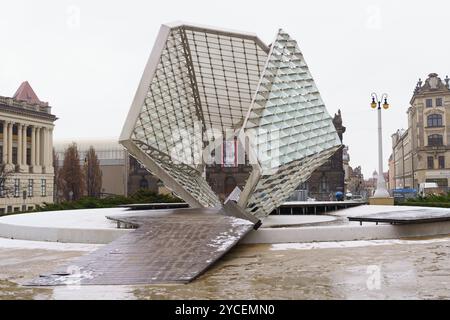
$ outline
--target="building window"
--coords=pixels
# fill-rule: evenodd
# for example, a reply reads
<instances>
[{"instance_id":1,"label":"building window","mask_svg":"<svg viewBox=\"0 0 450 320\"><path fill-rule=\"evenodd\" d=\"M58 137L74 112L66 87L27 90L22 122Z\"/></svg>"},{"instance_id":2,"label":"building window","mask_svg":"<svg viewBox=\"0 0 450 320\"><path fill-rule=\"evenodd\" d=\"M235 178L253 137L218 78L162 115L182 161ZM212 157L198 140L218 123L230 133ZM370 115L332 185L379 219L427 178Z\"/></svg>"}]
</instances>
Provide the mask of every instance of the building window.
<instances>
[{"instance_id":1,"label":"building window","mask_svg":"<svg viewBox=\"0 0 450 320\"><path fill-rule=\"evenodd\" d=\"M41 195L42 197L46 197L47 192L46 191L46 179L41 179Z\"/></svg>"},{"instance_id":2,"label":"building window","mask_svg":"<svg viewBox=\"0 0 450 320\"><path fill-rule=\"evenodd\" d=\"M149 187L148 181L144 178L146 177L142 177L139 183L140 189L148 189Z\"/></svg>"},{"instance_id":3,"label":"building window","mask_svg":"<svg viewBox=\"0 0 450 320\"><path fill-rule=\"evenodd\" d=\"M441 107L443 106L443 102L442 98L436 98L436 107Z\"/></svg>"},{"instance_id":4,"label":"building window","mask_svg":"<svg viewBox=\"0 0 450 320\"><path fill-rule=\"evenodd\" d=\"M14 179L14 197L20 197L20 179Z\"/></svg>"},{"instance_id":5,"label":"building window","mask_svg":"<svg viewBox=\"0 0 450 320\"><path fill-rule=\"evenodd\" d=\"M17 164L18 164L18 158L17 147L13 147L12 150L12 163Z\"/></svg>"},{"instance_id":6,"label":"building window","mask_svg":"<svg viewBox=\"0 0 450 320\"><path fill-rule=\"evenodd\" d=\"M438 134L435 134L428 136L428 145L431 146L442 146L443 144L443 136Z\"/></svg>"},{"instance_id":7,"label":"building window","mask_svg":"<svg viewBox=\"0 0 450 320\"><path fill-rule=\"evenodd\" d=\"M438 187L448 187L448 179L446 178L439 178L437 179L426 179L425 183L426 182L437 183Z\"/></svg>"},{"instance_id":8,"label":"building window","mask_svg":"<svg viewBox=\"0 0 450 320\"><path fill-rule=\"evenodd\" d=\"M33 197L33 179L29 179L28 182L28 197Z\"/></svg>"},{"instance_id":9,"label":"building window","mask_svg":"<svg viewBox=\"0 0 450 320\"><path fill-rule=\"evenodd\" d=\"M438 161L439 165L439 169L444 169L445 167L445 156L439 156Z\"/></svg>"},{"instance_id":10,"label":"building window","mask_svg":"<svg viewBox=\"0 0 450 320\"><path fill-rule=\"evenodd\" d=\"M427 117L427 126L430 127L440 127L443 125L442 122L442 115L438 114L432 114Z\"/></svg>"},{"instance_id":11,"label":"building window","mask_svg":"<svg viewBox=\"0 0 450 320\"><path fill-rule=\"evenodd\" d=\"M427 165L428 169L434 169L434 158L432 156L428 156L427 159Z\"/></svg>"},{"instance_id":12,"label":"building window","mask_svg":"<svg viewBox=\"0 0 450 320\"><path fill-rule=\"evenodd\" d=\"M327 192L328 190L328 180L326 176L323 176L321 179L320 184L320 188L321 192Z\"/></svg>"},{"instance_id":13,"label":"building window","mask_svg":"<svg viewBox=\"0 0 450 320\"><path fill-rule=\"evenodd\" d=\"M31 165L31 148L27 148L26 163L27 165Z\"/></svg>"},{"instance_id":14,"label":"building window","mask_svg":"<svg viewBox=\"0 0 450 320\"><path fill-rule=\"evenodd\" d=\"M225 140L223 144L222 154L223 156L222 163L224 167L237 167L237 141L238 140L235 139L231 140Z\"/></svg>"},{"instance_id":15,"label":"building window","mask_svg":"<svg viewBox=\"0 0 450 320\"><path fill-rule=\"evenodd\" d=\"M426 107L429 108L433 107L433 100L431 99L426 99Z\"/></svg>"},{"instance_id":16,"label":"building window","mask_svg":"<svg viewBox=\"0 0 450 320\"><path fill-rule=\"evenodd\" d=\"M0 183L0 197L4 197L5 196L4 191L4 184L5 180L2 180Z\"/></svg>"}]
</instances>

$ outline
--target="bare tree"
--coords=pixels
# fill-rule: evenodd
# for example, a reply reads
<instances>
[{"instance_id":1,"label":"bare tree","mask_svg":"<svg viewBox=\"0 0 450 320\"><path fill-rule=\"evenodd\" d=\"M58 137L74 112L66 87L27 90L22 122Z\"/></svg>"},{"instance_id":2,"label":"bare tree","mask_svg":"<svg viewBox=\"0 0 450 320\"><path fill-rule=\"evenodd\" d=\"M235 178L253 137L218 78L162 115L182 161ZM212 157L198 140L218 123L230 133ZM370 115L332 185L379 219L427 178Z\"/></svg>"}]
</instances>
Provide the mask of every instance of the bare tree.
<instances>
[{"instance_id":1,"label":"bare tree","mask_svg":"<svg viewBox=\"0 0 450 320\"><path fill-rule=\"evenodd\" d=\"M73 142L65 151L64 158L63 166L59 171L59 175L61 180L62 188L63 195L66 200L76 200L80 199L83 194L84 190L84 174L80 164L80 160L78 151L76 143Z\"/></svg>"},{"instance_id":2,"label":"bare tree","mask_svg":"<svg viewBox=\"0 0 450 320\"><path fill-rule=\"evenodd\" d=\"M12 176L14 173L14 169L8 169L6 165L1 163L0 168L0 196L5 197L9 197L13 195L14 191L14 185L13 181Z\"/></svg>"},{"instance_id":3,"label":"bare tree","mask_svg":"<svg viewBox=\"0 0 450 320\"><path fill-rule=\"evenodd\" d=\"M97 155L93 146L90 146L85 159L85 165L84 167L85 171L86 183L86 187L87 195L91 197L99 197L101 192L102 182L102 173L100 169L100 163L98 159Z\"/></svg>"}]
</instances>

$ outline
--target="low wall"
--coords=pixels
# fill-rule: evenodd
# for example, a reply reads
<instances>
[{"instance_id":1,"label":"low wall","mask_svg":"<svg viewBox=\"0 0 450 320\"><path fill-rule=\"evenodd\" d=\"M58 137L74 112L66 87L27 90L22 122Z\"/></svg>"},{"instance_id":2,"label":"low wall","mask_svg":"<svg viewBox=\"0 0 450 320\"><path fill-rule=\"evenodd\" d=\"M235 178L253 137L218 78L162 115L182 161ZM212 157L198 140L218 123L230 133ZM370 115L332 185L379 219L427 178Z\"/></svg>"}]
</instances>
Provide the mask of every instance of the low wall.
<instances>
[{"instance_id":1,"label":"low wall","mask_svg":"<svg viewBox=\"0 0 450 320\"><path fill-rule=\"evenodd\" d=\"M80 243L103 244L109 243L121 236L130 231L125 229L93 229L44 227L17 225L0 223L0 237L13 239L39 241L44 241L68 243Z\"/></svg>"},{"instance_id":2,"label":"low wall","mask_svg":"<svg viewBox=\"0 0 450 320\"><path fill-rule=\"evenodd\" d=\"M373 224L359 225L320 226L314 227L282 228L261 228L257 231L253 231L240 242L244 244L259 244L266 243L270 244L283 243L294 243L340 241L365 240L371 240L394 239L414 237L437 236L450 234L450 221L446 222L442 222L402 225L377 225Z\"/></svg>"}]
</instances>

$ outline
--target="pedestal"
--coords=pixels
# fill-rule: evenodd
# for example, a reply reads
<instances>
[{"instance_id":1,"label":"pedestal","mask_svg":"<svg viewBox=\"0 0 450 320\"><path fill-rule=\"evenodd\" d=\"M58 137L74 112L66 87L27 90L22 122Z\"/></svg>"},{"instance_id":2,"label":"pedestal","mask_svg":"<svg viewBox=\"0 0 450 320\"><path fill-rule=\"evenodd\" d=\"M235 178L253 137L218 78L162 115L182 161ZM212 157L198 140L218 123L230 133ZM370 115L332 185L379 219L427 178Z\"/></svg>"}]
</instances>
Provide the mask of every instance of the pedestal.
<instances>
[{"instance_id":1,"label":"pedestal","mask_svg":"<svg viewBox=\"0 0 450 320\"><path fill-rule=\"evenodd\" d=\"M44 166L42 172L48 174L53 174L54 172L54 167L52 166L46 166L45 168Z\"/></svg>"},{"instance_id":2,"label":"pedestal","mask_svg":"<svg viewBox=\"0 0 450 320\"><path fill-rule=\"evenodd\" d=\"M42 173L42 167L40 166L32 166L32 173L40 173L38 174Z\"/></svg>"},{"instance_id":3,"label":"pedestal","mask_svg":"<svg viewBox=\"0 0 450 320\"><path fill-rule=\"evenodd\" d=\"M28 165L19 165L18 167L18 171L21 173L27 173L29 172L29 168Z\"/></svg>"},{"instance_id":4,"label":"pedestal","mask_svg":"<svg viewBox=\"0 0 450 320\"><path fill-rule=\"evenodd\" d=\"M4 169L5 172L15 172L15 165L13 164L5 164Z\"/></svg>"}]
</instances>

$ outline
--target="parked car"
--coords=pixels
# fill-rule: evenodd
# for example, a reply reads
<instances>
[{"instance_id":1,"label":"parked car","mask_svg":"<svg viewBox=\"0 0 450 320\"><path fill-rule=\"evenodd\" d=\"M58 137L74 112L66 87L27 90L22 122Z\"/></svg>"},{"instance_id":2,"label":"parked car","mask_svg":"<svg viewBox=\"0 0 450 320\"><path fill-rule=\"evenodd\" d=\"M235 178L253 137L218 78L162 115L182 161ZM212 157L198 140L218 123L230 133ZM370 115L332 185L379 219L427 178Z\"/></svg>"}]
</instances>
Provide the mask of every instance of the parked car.
<instances>
[{"instance_id":1,"label":"parked car","mask_svg":"<svg viewBox=\"0 0 450 320\"><path fill-rule=\"evenodd\" d=\"M363 202L366 200L360 195L353 195L351 199L353 201L358 201Z\"/></svg>"}]
</instances>

